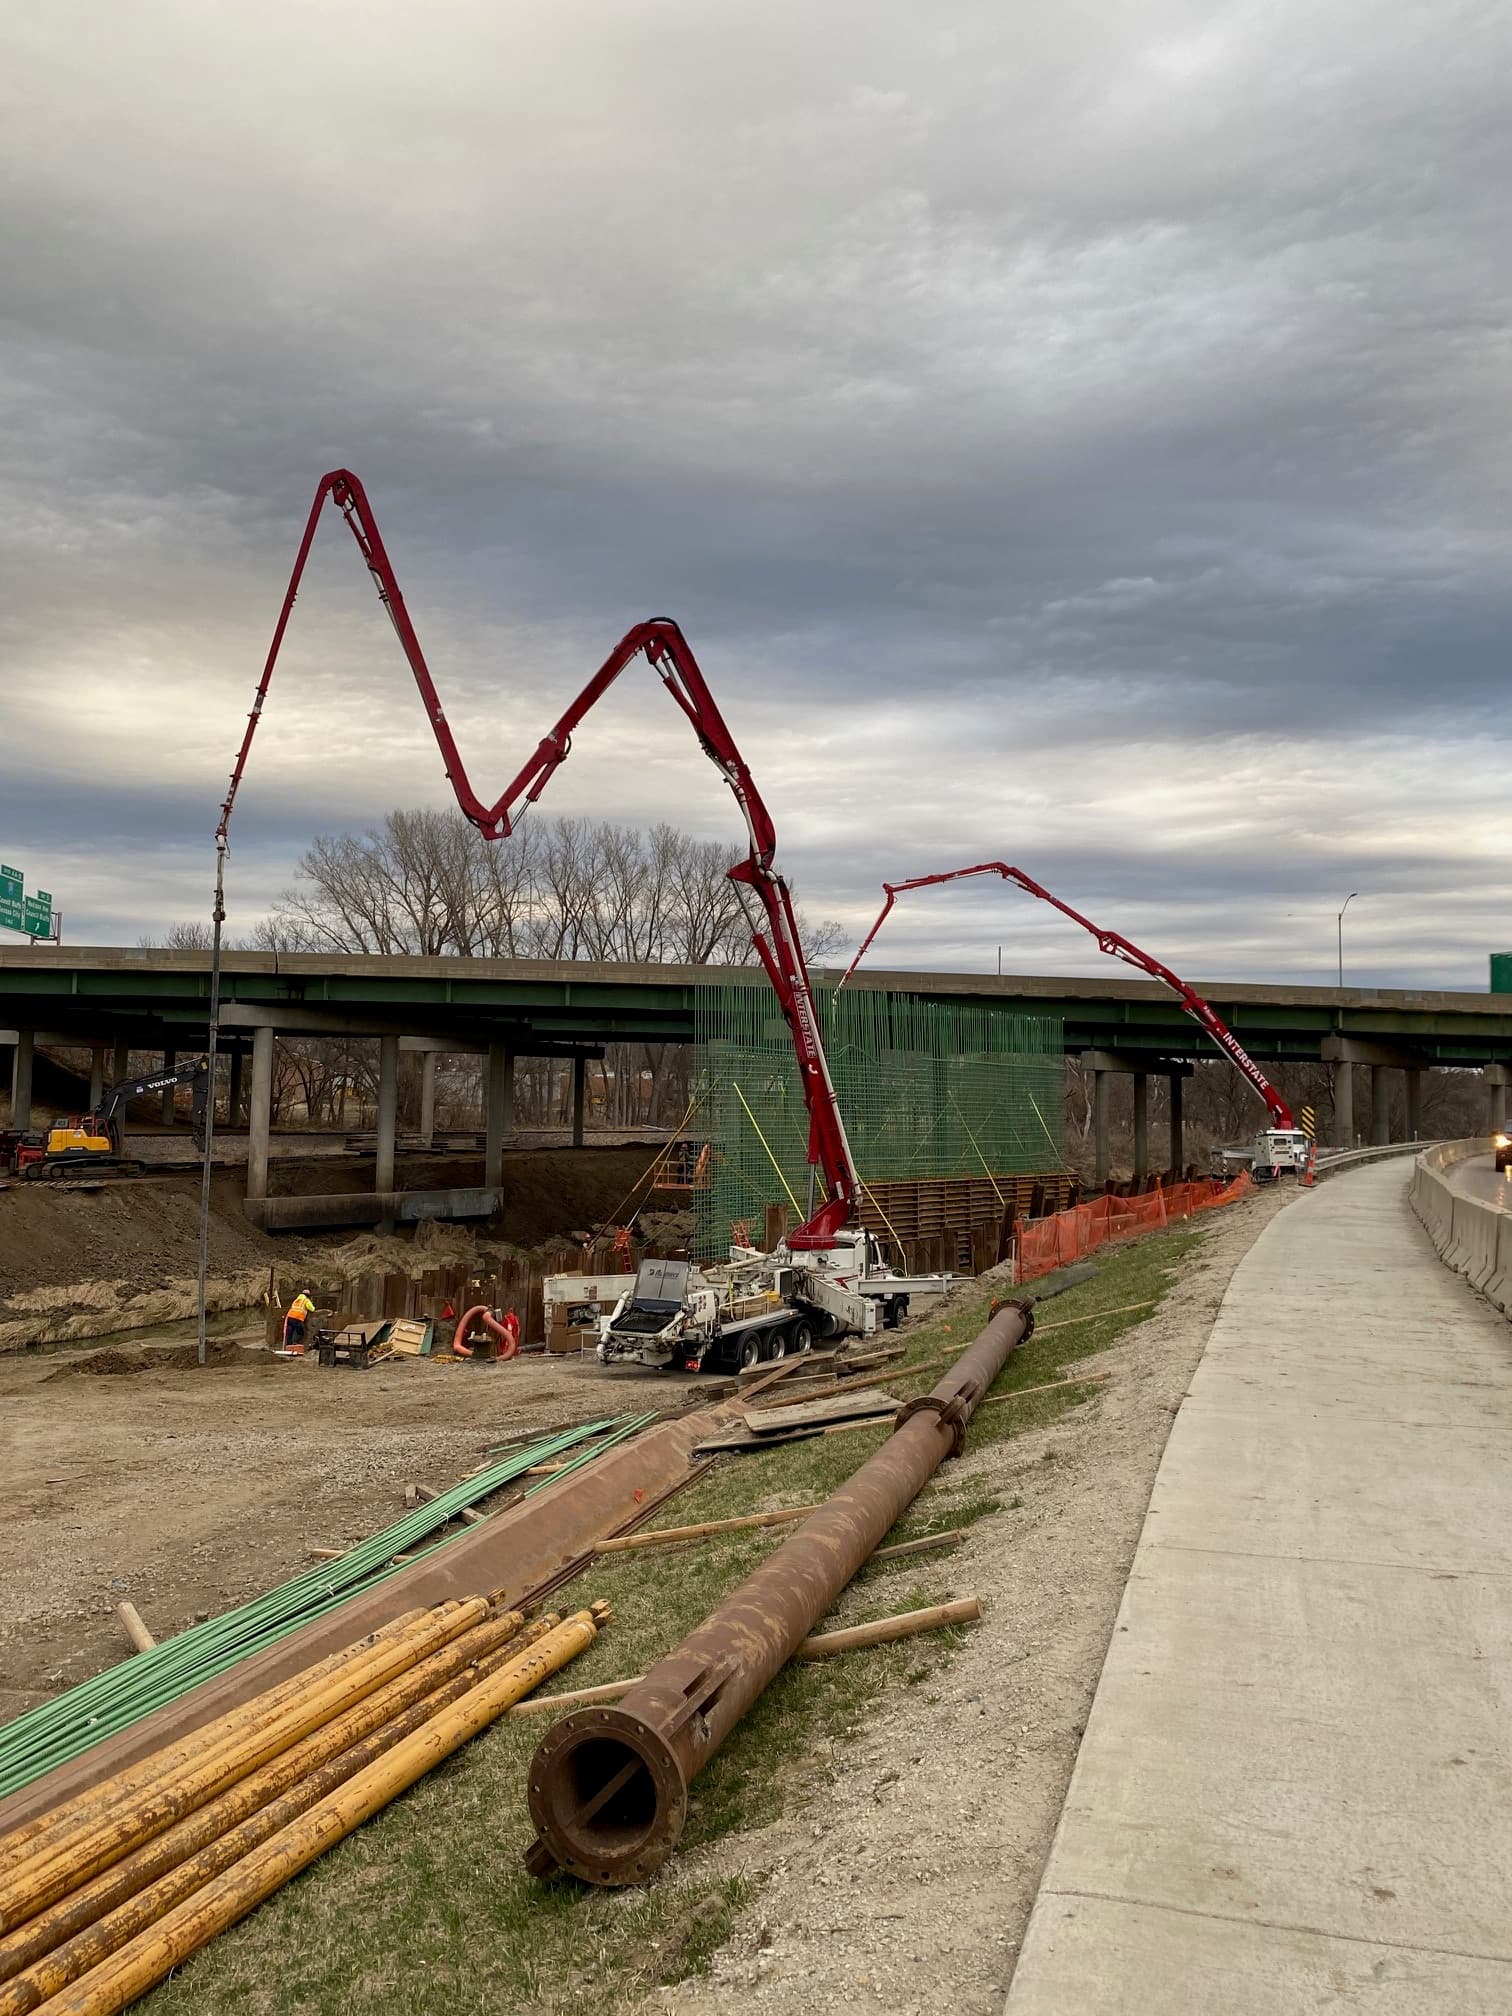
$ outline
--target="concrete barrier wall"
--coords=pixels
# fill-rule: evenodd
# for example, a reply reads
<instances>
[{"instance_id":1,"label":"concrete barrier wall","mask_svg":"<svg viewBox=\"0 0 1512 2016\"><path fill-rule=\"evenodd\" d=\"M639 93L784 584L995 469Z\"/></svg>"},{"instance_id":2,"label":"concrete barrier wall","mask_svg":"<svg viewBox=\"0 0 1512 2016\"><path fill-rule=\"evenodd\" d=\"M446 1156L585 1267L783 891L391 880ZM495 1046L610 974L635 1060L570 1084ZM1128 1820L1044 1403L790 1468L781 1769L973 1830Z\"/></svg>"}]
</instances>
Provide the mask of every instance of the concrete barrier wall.
<instances>
[{"instance_id":1,"label":"concrete barrier wall","mask_svg":"<svg viewBox=\"0 0 1512 2016\"><path fill-rule=\"evenodd\" d=\"M1488 1136L1432 1145L1418 1157L1409 1191L1410 1201L1440 1257L1506 1314L1512 1315L1512 1214L1455 1191L1445 1175L1455 1164L1473 1155L1489 1153L1494 1145Z\"/></svg>"}]
</instances>

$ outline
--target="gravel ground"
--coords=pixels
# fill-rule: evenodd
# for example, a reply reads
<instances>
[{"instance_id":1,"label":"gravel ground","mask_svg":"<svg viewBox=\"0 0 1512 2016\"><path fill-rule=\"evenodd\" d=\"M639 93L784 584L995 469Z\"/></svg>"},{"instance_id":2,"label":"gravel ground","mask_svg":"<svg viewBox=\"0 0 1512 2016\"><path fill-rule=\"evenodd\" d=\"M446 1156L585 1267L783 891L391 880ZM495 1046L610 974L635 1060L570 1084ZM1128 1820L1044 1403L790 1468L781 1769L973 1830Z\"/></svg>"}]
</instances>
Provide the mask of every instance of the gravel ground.
<instances>
[{"instance_id":1,"label":"gravel ground","mask_svg":"<svg viewBox=\"0 0 1512 2016\"><path fill-rule=\"evenodd\" d=\"M113 1606L127 1594L160 1636L256 1595L308 1566L310 1545L345 1546L402 1516L406 1481L448 1486L477 1464L487 1443L517 1430L674 1403L694 1379L597 1366L592 1359L525 1357L502 1365L401 1363L360 1374L278 1359L259 1350L241 1361L203 1371L166 1369L58 1377L99 1355L88 1351L0 1358L0 1455L6 1482L6 1518L0 1525L0 1721L119 1660L128 1651Z\"/></svg>"},{"instance_id":2,"label":"gravel ground","mask_svg":"<svg viewBox=\"0 0 1512 2016\"><path fill-rule=\"evenodd\" d=\"M729 1838L686 1860L683 1873L751 1877L758 1893L704 1979L655 1992L641 2004L642 2016L713 2016L749 2008L784 2016L853 2009L977 2016L1000 2011L1059 1814L1166 1438L1234 1268L1270 1217L1296 1193L1271 1190L1220 1215L1154 1317L1078 1370L1116 1372L1100 1395L1047 1429L968 1453L953 1476L998 1493L1006 1508L976 1523L953 1562L951 1594L979 1594L987 1614L928 1686L892 1695L859 1737L832 1749L821 1795L760 1832Z\"/></svg>"}]
</instances>

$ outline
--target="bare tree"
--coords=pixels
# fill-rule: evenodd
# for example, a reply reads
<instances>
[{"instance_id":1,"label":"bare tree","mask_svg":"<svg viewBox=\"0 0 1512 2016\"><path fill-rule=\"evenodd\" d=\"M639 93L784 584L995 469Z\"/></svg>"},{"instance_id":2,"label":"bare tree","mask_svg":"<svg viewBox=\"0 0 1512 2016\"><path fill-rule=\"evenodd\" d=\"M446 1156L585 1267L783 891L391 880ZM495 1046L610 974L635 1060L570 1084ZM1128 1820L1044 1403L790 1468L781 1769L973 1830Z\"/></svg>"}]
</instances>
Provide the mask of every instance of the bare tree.
<instances>
[{"instance_id":1,"label":"bare tree","mask_svg":"<svg viewBox=\"0 0 1512 2016\"><path fill-rule=\"evenodd\" d=\"M750 929L739 888L727 879L740 851L659 824L648 832L579 818L526 827L505 843L488 842L456 812L395 811L367 833L319 836L301 860L298 880L253 937L269 948L547 958L644 963L745 964L753 958ZM840 926L826 922L806 932L810 956L822 957L841 942Z\"/></svg>"},{"instance_id":2,"label":"bare tree","mask_svg":"<svg viewBox=\"0 0 1512 2016\"><path fill-rule=\"evenodd\" d=\"M210 950L212 945L212 931L209 924L193 920L181 920L168 927L161 938L147 933L138 938L139 948L147 950Z\"/></svg>"}]
</instances>

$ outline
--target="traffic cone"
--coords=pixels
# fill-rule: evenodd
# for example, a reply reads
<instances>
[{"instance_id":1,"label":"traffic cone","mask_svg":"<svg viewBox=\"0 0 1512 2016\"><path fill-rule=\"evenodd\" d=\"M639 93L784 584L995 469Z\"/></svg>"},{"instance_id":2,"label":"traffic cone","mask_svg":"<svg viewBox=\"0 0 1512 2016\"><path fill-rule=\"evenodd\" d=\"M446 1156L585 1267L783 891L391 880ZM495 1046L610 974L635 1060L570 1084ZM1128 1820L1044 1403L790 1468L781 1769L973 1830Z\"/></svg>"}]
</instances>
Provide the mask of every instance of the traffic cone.
<instances>
[{"instance_id":1,"label":"traffic cone","mask_svg":"<svg viewBox=\"0 0 1512 2016\"><path fill-rule=\"evenodd\" d=\"M1307 1163L1304 1171L1303 1182L1303 1187L1315 1187L1315 1170L1317 1150L1315 1142L1310 1145Z\"/></svg>"}]
</instances>

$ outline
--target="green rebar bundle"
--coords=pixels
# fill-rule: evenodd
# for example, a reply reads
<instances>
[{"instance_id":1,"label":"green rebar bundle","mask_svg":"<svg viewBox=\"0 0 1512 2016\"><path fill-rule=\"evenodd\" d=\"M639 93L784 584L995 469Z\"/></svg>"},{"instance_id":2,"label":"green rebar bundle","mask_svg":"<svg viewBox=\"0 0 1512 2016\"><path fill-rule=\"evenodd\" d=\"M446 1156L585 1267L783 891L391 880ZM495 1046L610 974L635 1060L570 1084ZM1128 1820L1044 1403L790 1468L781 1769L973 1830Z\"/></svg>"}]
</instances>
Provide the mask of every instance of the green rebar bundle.
<instances>
[{"instance_id":1,"label":"green rebar bundle","mask_svg":"<svg viewBox=\"0 0 1512 2016\"><path fill-rule=\"evenodd\" d=\"M866 1183L909 1178L1045 1172L1063 1167L1064 1062L1059 1018L1027 1015L990 1001L947 1002L875 990L847 989L835 1001L816 976L816 1007L837 1096L859 1174ZM694 1094L712 1149L709 1187L694 1192L695 1253L706 1259L727 1251L732 1221L745 1221L759 1243L766 1205L787 1202L802 1217L808 1215L808 1125L791 1040L770 989L758 973L696 991Z\"/></svg>"},{"instance_id":2,"label":"green rebar bundle","mask_svg":"<svg viewBox=\"0 0 1512 2016\"><path fill-rule=\"evenodd\" d=\"M306 1571L261 1597L186 1631L33 1708L0 1729L0 1797L4 1797L242 1661L401 1572L393 1560L440 1532L466 1508L517 1480L533 1466L574 1449L580 1452L561 1470L531 1486L526 1497L554 1485L660 1417L655 1413L610 1417L545 1437L452 1488L332 1561ZM465 1529L435 1541L443 1546Z\"/></svg>"}]
</instances>

